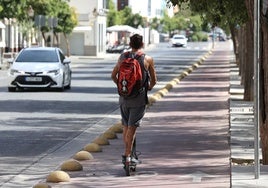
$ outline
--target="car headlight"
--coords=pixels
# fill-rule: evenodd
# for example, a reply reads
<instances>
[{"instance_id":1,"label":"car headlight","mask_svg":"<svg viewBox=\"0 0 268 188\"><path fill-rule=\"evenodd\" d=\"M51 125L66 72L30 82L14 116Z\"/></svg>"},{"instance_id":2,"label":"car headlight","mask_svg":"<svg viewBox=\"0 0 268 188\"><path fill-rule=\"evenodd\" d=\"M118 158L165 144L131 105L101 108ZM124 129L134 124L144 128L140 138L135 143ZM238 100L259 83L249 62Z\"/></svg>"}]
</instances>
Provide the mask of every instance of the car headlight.
<instances>
[{"instance_id":1,"label":"car headlight","mask_svg":"<svg viewBox=\"0 0 268 188\"><path fill-rule=\"evenodd\" d=\"M14 69L10 69L10 73L9 71L10 75L13 75L17 73L20 73L25 74L23 73L25 72Z\"/></svg>"},{"instance_id":2,"label":"car headlight","mask_svg":"<svg viewBox=\"0 0 268 188\"><path fill-rule=\"evenodd\" d=\"M54 69L56 70L52 70L48 71L49 74L53 74L58 75L60 73L60 69Z\"/></svg>"}]
</instances>

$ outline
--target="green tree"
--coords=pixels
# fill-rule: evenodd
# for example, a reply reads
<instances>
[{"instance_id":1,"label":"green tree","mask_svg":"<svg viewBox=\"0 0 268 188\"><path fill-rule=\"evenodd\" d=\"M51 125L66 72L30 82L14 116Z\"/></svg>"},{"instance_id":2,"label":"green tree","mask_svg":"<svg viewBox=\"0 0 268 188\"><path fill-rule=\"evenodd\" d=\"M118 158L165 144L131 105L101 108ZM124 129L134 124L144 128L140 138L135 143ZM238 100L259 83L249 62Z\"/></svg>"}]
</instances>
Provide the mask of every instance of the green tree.
<instances>
[{"instance_id":1,"label":"green tree","mask_svg":"<svg viewBox=\"0 0 268 188\"><path fill-rule=\"evenodd\" d=\"M56 33L63 33L65 40L67 48L67 56L70 56L70 47L68 37L72 32L74 28L74 27L78 25L78 20L77 15L74 8L71 7L66 3L59 2L58 7L59 8L56 16L58 19L58 26L56 27L54 31L54 35L57 37ZM58 39L57 40L58 42Z\"/></svg>"},{"instance_id":2,"label":"green tree","mask_svg":"<svg viewBox=\"0 0 268 188\"><path fill-rule=\"evenodd\" d=\"M143 19L143 17L138 14L133 14L131 8L129 7L125 7L123 10L117 11L115 9L114 3L110 0L108 2L108 7L109 11L107 17L107 26L109 27L115 25L127 25L131 26L135 28L138 28L138 26L145 26Z\"/></svg>"},{"instance_id":3,"label":"green tree","mask_svg":"<svg viewBox=\"0 0 268 188\"><path fill-rule=\"evenodd\" d=\"M46 20L49 17L53 17L58 18L58 24L54 31L53 35L55 36L58 42L56 33L62 32L64 34L67 44L68 42L66 36L71 33L73 29L78 23L76 15L73 9L68 6L68 0L6 0L4 1L0 1L0 6L4 9L0 13L0 19L9 18L15 18L21 27L21 31L24 37L27 36L27 33L34 23L29 19L28 10L31 6L34 11L34 15L42 15L46 16ZM43 38L46 42L45 33L51 30L48 25L40 27L40 31L41 30Z\"/></svg>"},{"instance_id":4,"label":"green tree","mask_svg":"<svg viewBox=\"0 0 268 188\"><path fill-rule=\"evenodd\" d=\"M132 22L132 11L130 7L125 7L124 9L119 11L119 25L130 25L134 24Z\"/></svg>"},{"instance_id":5,"label":"green tree","mask_svg":"<svg viewBox=\"0 0 268 188\"><path fill-rule=\"evenodd\" d=\"M168 16L168 15L165 11L163 19L162 18L161 23L163 26L163 32L165 32L169 34L169 36L171 36L173 31L177 28L176 27L175 19L172 18Z\"/></svg>"},{"instance_id":6,"label":"green tree","mask_svg":"<svg viewBox=\"0 0 268 188\"><path fill-rule=\"evenodd\" d=\"M117 19L118 21L118 13L115 8L115 6L112 0L108 0L108 7L106 7L110 10L109 11L107 15L107 27L109 27L117 24L118 23Z\"/></svg>"},{"instance_id":7,"label":"green tree","mask_svg":"<svg viewBox=\"0 0 268 188\"><path fill-rule=\"evenodd\" d=\"M152 19L151 24L151 28L157 30L158 30L160 22L160 19L159 19L156 17Z\"/></svg>"},{"instance_id":8,"label":"green tree","mask_svg":"<svg viewBox=\"0 0 268 188\"><path fill-rule=\"evenodd\" d=\"M133 15L133 14L130 16L129 21L130 22L126 23L135 28L139 28L137 27L140 26L145 27L145 25L143 17L136 13L136 14Z\"/></svg>"},{"instance_id":9,"label":"green tree","mask_svg":"<svg viewBox=\"0 0 268 188\"><path fill-rule=\"evenodd\" d=\"M20 20L20 17L23 16L21 19L26 18L26 8L27 0L4 0L0 1L0 7L2 7L2 11L0 13L0 19L9 18L16 18Z\"/></svg>"},{"instance_id":10,"label":"green tree","mask_svg":"<svg viewBox=\"0 0 268 188\"><path fill-rule=\"evenodd\" d=\"M201 15L194 12L190 9L190 2L184 1L182 1L178 10L180 10L172 17L170 17L165 13L163 18L160 23L163 24L163 31L169 33L170 37L175 33L182 32L180 31L185 31L187 36L187 37L191 38L195 35L197 35L193 38L197 40L196 41L200 40L204 40L205 36L202 32L203 31L210 31L210 29L208 29L208 22L202 18L202 16Z\"/></svg>"},{"instance_id":11,"label":"green tree","mask_svg":"<svg viewBox=\"0 0 268 188\"><path fill-rule=\"evenodd\" d=\"M54 37L58 40L56 33L62 32L65 38L67 45L67 52L69 52L69 46L67 35L71 33L73 29L78 23L78 21L76 15L74 11L68 4L66 0L45 0L47 1L41 0L28 0L28 5L30 5L34 8L35 15L42 15L46 16L46 20L49 17L53 17L58 19L58 24L56 28L54 28L54 30L53 37ZM41 30L43 39L46 41L45 33L50 31L52 29L47 25L40 27Z\"/></svg>"}]
</instances>

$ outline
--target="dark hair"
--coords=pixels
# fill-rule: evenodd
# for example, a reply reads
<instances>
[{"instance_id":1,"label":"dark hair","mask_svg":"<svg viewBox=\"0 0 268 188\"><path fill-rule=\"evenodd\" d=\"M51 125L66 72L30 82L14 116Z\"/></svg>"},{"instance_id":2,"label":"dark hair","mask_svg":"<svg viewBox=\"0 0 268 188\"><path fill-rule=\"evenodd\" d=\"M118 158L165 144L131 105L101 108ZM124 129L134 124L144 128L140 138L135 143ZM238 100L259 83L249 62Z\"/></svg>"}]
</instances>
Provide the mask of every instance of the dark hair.
<instances>
[{"instance_id":1,"label":"dark hair","mask_svg":"<svg viewBox=\"0 0 268 188\"><path fill-rule=\"evenodd\" d=\"M130 37L130 44L129 42L130 47L135 49L139 49L143 47L143 38L142 36L138 34L134 34L134 35Z\"/></svg>"}]
</instances>

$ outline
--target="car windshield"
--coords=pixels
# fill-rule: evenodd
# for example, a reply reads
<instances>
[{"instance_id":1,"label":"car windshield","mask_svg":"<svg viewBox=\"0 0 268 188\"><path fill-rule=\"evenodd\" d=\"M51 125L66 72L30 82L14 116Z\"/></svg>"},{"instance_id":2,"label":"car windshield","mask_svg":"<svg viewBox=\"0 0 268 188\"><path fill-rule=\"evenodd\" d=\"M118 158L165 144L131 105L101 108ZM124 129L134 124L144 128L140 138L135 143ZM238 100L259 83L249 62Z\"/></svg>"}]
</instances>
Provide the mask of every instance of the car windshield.
<instances>
[{"instance_id":1,"label":"car windshield","mask_svg":"<svg viewBox=\"0 0 268 188\"><path fill-rule=\"evenodd\" d=\"M174 39L184 39L184 37L181 37L178 36L174 37Z\"/></svg>"},{"instance_id":2,"label":"car windshield","mask_svg":"<svg viewBox=\"0 0 268 188\"><path fill-rule=\"evenodd\" d=\"M38 50L24 50L18 57L16 60L16 62L49 62L53 63L54 62L58 62L58 57L56 51L52 51Z\"/></svg>"}]
</instances>

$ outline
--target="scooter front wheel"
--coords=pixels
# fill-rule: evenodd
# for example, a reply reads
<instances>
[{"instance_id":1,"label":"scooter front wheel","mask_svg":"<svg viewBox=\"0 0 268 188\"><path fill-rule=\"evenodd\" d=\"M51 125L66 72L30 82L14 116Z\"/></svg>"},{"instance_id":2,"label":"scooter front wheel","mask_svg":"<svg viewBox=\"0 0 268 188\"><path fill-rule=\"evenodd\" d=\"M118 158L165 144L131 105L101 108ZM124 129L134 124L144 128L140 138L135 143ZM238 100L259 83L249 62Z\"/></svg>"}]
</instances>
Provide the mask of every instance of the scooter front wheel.
<instances>
[{"instance_id":1,"label":"scooter front wheel","mask_svg":"<svg viewBox=\"0 0 268 188\"><path fill-rule=\"evenodd\" d=\"M125 164L125 170L126 176L130 176L131 169L130 164Z\"/></svg>"}]
</instances>

